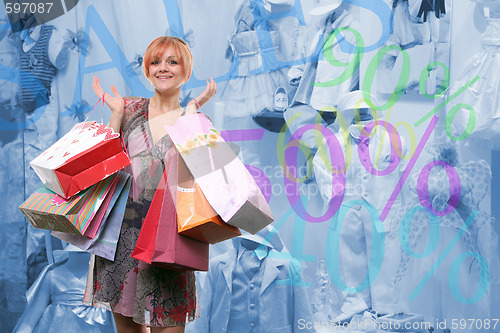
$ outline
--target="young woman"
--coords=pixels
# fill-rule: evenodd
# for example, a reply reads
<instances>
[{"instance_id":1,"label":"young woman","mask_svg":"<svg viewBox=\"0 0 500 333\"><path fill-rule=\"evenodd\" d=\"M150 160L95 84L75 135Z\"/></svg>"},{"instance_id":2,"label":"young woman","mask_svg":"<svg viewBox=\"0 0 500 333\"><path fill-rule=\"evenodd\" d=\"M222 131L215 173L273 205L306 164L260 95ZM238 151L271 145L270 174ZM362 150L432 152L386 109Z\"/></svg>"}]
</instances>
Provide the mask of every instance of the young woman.
<instances>
[{"instance_id":1,"label":"young woman","mask_svg":"<svg viewBox=\"0 0 500 333\"><path fill-rule=\"evenodd\" d=\"M114 262L96 256L89 277L85 301L95 305L107 307L113 311L117 332L146 332L146 326L151 327L151 332L184 332L184 327L187 322L194 320L197 307L195 277L192 271L173 271L147 264L130 257L135 245L144 219L159 182L167 166L169 160L175 153L175 147L162 125L174 125L177 119L185 114L196 113L198 105L202 105L211 99L217 90L213 79L208 80L206 90L195 99L189 102L185 110L180 105L179 96L182 85L189 80L192 68L192 55L187 44L180 38L166 36L155 39L148 47L143 58L143 66L145 75L155 88L155 95L151 98L131 97L123 98L119 95L115 87L111 87L114 97L104 92L98 79L94 77L93 87L96 94L104 99L106 104L111 110L110 126L117 132L122 132L124 142L132 162L129 168L133 181Z\"/></svg>"}]
</instances>

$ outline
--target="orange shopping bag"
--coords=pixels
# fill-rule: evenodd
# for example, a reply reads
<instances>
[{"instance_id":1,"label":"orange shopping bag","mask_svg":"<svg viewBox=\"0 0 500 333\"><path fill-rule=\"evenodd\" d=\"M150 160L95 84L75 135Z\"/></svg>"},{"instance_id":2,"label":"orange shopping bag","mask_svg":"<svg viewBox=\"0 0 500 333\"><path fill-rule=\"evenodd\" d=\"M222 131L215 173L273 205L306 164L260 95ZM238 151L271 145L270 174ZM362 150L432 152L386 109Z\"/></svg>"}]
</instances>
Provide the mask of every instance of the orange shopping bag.
<instances>
[{"instance_id":1,"label":"orange shopping bag","mask_svg":"<svg viewBox=\"0 0 500 333\"><path fill-rule=\"evenodd\" d=\"M224 222L212 207L206 198L198 184L194 182L194 178L182 159L179 155L178 160L178 183L176 197L176 206L178 226L178 232L184 236L196 239L207 243L214 244L241 235L239 229Z\"/></svg>"}]
</instances>

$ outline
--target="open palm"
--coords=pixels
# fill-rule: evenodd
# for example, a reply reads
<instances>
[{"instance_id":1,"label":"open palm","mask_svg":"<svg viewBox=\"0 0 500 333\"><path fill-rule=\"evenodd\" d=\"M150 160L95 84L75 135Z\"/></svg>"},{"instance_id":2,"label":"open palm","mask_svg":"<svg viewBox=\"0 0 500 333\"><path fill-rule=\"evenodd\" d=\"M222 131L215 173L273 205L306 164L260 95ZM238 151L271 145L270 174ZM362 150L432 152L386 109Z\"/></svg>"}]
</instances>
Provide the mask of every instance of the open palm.
<instances>
[{"instance_id":1,"label":"open palm","mask_svg":"<svg viewBox=\"0 0 500 333\"><path fill-rule=\"evenodd\" d=\"M96 75L94 76L92 86L96 95L100 98L104 98L104 102L110 109L112 113L123 113L124 109L124 103L123 98L119 94L115 86L113 84L111 87L112 92L114 96L104 92L100 84L100 82Z\"/></svg>"},{"instance_id":2,"label":"open palm","mask_svg":"<svg viewBox=\"0 0 500 333\"><path fill-rule=\"evenodd\" d=\"M209 101L215 94L216 92L216 84L212 77L207 83L207 88L197 97L188 103L186 109L186 113L189 114L196 113L197 109L197 107L202 105Z\"/></svg>"}]
</instances>

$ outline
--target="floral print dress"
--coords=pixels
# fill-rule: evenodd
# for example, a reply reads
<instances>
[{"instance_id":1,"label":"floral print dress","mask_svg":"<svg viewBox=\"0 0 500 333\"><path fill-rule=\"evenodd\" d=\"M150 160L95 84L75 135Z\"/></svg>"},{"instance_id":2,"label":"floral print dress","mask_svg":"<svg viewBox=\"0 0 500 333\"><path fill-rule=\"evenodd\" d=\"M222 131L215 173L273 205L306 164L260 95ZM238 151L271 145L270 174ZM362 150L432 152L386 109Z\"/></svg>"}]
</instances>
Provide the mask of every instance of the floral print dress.
<instances>
[{"instance_id":1,"label":"floral print dress","mask_svg":"<svg viewBox=\"0 0 500 333\"><path fill-rule=\"evenodd\" d=\"M137 323L148 326L159 327L184 325L196 318L197 306L196 283L193 271L175 271L150 265L131 257L144 220L168 160L176 150L167 134L154 145L148 122L148 114L149 98L127 97L125 101L125 113L122 125L123 139L132 163L128 168L133 180L114 261L110 261L96 256L91 261L84 303L107 308L114 312L132 318Z\"/></svg>"}]
</instances>

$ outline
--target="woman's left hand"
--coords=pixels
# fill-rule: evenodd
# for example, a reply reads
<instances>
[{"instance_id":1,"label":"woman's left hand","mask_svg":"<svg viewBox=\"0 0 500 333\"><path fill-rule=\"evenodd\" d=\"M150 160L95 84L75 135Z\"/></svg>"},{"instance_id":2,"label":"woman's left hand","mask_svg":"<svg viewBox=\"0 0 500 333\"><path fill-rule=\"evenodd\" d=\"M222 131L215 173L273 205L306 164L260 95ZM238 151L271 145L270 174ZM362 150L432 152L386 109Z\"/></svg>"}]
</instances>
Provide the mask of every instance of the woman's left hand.
<instances>
[{"instance_id":1,"label":"woman's left hand","mask_svg":"<svg viewBox=\"0 0 500 333\"><path fill-rule=\"evenodd\" d=\"M207 86L205 90L195 99L191 100L187 105L186 110L186 114L192 114L196 113L198 109L198 105L201 106L208 102L215 94L216 92L216 84L212 77L211 77L209 81L207 79Z\"/></svg>"}]
</instances>

